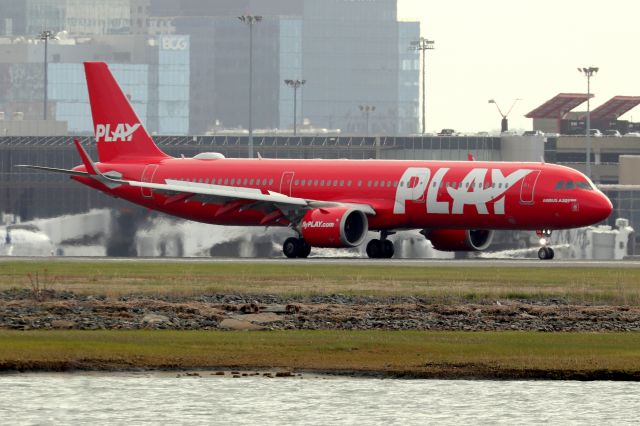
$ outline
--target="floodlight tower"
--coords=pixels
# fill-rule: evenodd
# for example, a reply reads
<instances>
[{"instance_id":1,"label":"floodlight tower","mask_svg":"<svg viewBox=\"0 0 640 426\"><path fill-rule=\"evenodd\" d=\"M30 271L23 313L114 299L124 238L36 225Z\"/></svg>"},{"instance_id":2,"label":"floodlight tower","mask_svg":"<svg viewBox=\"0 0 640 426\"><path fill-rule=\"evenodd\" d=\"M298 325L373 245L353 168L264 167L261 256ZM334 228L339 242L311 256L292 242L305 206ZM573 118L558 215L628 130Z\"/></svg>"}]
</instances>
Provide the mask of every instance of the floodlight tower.
<instances>
[{"instance_id":1,"label":"floodlight tower","mask_svg":"<svg viewBox=\"0 0 640 426\"><path fill-rule=\"evenodd\" d=\"M38 39L44 41L44 106L43 120L47 120L47 111L48 95L47 91L48 85L48 75L47 68L48 54L48 40L57 40L57 38L52 31L46 30L38 34Z\"/></svg>"},{"instance_id":2,"label":"floodlight tower","mask_svg":"<svg viewBox=\"0 0 640 426\"><path fill-rule=\"evenodd\" d=\"M366 122L366 133L367 137L370 133L369 122L370 113L374 112L376 110L376 106L372 105L360 105L359 107L360 111L364 113L365 114Z\"/></svg>"},{"instance_id":3,"label":"floodlight tower","mask_svg":"<svg viewBox=\"0 0 640 426\"><path fill-rule=\"evenodd\" d=\"M290 87L294 89L294 102L293 125L293 135L295 136L297 133L297 90L303 86L306 82L306 80L301 80L295 79L297 80L286 79L288 80L284 80L285 84Z\"/></svg>"},{"instance_id":4,"label":"floodlight tower","mask_svg":"<svg viewBox=\"0 0 640 426\"><path fill-rule=\"evenodd\" d=\"M495 104L498 111L502 117L501 124L501 132L505 132L508 131L508 116L514 107L515 105L522 98L515 98L509 110L505 113L507 114L503 113L499 106L497 102L493 99L488 100L488 103L493 104Z\"/></svg>"},{"instance_id":5,"label":"floodlight tower","mask_svg":"<svg viewBox=\"0 0 640 426\"><path fill-rule=\"evenodd\" d=\"M578 71L582 73L586 76L587 80L587 104L586 127L586 131L585 135L586 139L586 175L591 179L591 152L590 115L590 99L591 95L590 90L590 78L599 72L599 68L591 66L591 67L578 68Z\"/></svg>"},{"instance_id":6,"label":"floodlight tower","mask_svg":"<svg viewBox=\"0 0 640 426\"><path fill-rule=\"evenodd\" d=\"M249 158L253 158L253 143L252 102L253 73L253 25L262 21L262 16L252 15L244 15L237 17L241 22L247 24L249 28L249 104L249 149L248 154Z\"/></svg>"},{"instance_id":7,"label":"floodlight tower","mask_svg":"<svg viewBox=\"0 0 640 426\"><path fill-rule=\"evenodd\" d=\"M410 49L415 50L421 52L422 56L422 134L425 135L425 109L425 95L426 91L425 74L425 63L426 51L435 49L434 45L435 41L433 40L429 40L421 36L419 40L412 41L410 44Z\"/></svg>"}]
</instances>

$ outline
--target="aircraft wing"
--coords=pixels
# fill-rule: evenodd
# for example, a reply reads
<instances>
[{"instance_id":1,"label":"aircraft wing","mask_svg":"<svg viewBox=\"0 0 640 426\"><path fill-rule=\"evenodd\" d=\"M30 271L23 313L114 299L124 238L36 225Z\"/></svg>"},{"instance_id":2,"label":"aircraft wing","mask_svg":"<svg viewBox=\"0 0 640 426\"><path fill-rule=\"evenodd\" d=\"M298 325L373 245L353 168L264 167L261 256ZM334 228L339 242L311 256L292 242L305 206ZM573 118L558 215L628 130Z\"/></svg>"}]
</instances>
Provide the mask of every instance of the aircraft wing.
<instances>
[{"instance_id":1,"label":"aircraft wing","mask_svg":"<svg viewBox=\"0 0 640 426\"><path fill-rule=\"evenodd\" d=\"M326 208L340 206L347 206L356 208L369 215L376 215L375 210L370 205L357 203L339 202L315 200L288 196L274 191L243 187L233 187L220 185L190 182L170 179L163 184L159 183L151 183L119 179L112 179L112 181L135 187L148 188L155 192L163 193L170 196L164 204L190 199L195 199L205 203L227 203L234 202L255 207L260 207L266 205L274 206L284 211L297 210L306 210L318 208Z\"/></svg>"}]
</instances>

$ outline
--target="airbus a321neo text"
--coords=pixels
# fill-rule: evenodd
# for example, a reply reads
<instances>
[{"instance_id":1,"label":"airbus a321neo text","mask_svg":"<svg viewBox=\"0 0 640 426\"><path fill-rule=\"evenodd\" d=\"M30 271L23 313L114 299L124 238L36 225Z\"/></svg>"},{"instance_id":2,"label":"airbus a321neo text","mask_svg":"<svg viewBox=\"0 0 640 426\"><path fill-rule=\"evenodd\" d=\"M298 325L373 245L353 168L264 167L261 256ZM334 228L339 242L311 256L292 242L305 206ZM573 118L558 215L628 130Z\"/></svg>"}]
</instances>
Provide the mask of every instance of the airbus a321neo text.
<instances>
[{"instance_id":1,"label":"airbus a321neo text","mask_svg":"<svg viewBox=\"0 0 640 426\"><path fill-rule=\"evenodd\" d=\"M145 129L104 62L88 62L84 64L98 153L98 162L93 162L78 141L73 141L84 164L69 170L32 166L28 167L70 174L72 179L110 195L174 216L211 224L253 226L288 226L298 235L284 240L283 251L288 258L307 258L312 247L354 247L363 244L369 231L380 232L380 238L369 241L365 250L370 258L391 258L394 254L394 247L388 236L399 230L418 229L440 251L476 251L485 249L490 245L495 229L536 230L542 241L553 230L591 225L606 219L612 211L612 203L585 175L573 169L557 165L527 162L437 161L251 159L228 159L218 153L201 153L191 158L173 158L160 151ZM543 245L538 254L541 259L553 258L553 249Z\"/></svg>"}]
</instances>

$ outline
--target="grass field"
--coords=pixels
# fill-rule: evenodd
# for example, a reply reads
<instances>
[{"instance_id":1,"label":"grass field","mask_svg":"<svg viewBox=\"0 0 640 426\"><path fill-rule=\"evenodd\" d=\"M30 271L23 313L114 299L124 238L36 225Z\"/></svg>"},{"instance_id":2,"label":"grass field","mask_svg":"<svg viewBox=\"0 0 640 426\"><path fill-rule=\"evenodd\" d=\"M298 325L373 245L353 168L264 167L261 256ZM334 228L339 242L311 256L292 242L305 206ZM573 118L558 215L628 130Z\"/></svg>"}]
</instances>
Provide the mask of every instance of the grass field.
<instances>
[{"instance_id":1,"label":"grass field","mask_svg":"<svg viewBox=\"0 0 640 426\"><path fill-rule=\"evenodd\" d=\"M218 368L251 369L276 368L330 372L380 373L398 376L429 377L590 378L640 378L640 335L635 333L561 333L493 332L479 333L457 332L415 332L372 331L354 332L320 331L254 332L156 331L34 331L30 332L0 331L0 368L36 370L151 368L163 369L184 368L214 369Z\"/></svg>"},{"instance_id":2,"label":"grass field","mask_svg":"<svg viewBox=\"0 0 640 426\"><path fill-rule=\"evenodd\" d=\"M324 294L366 295L373 296L419 296L445 302L462 302L498 299L540 299L559 298L575 303L592 303L640 306L640 269L591 268L447 267L426 265L422 266L306 264L284 263L280 264L244 263L165 263L137 261L133 262L73 262L44 260L40 261L8 261L0 263L0 289L29 287L37 274L40 286L47 286L56 290L68 290L83 294L98 294L113 296L133 293L183 295L187 296L208 293L274 294L286 296L306 296Z\"/></svg>"}]
</instances>

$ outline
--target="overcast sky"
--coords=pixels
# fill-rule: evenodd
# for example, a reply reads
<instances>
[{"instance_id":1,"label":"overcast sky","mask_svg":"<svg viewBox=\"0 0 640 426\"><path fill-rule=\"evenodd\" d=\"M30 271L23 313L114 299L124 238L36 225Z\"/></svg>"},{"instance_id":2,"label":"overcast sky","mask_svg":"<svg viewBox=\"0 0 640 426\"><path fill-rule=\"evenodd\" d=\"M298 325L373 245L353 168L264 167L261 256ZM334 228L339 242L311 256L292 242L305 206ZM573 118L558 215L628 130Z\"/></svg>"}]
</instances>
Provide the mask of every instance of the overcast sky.
<instances>
[{"instance_id":1,"label":"overcast sky","mask_svg":"<svg viewBox=\"0 0 640 426\"><path fill-rule=\"evenodd\" d=\"M499 130L500 116L494 105L488 103L488 99L495 99L505 113L515 98L521 98L509 116L510 128L530 129L533 122L523 116L560 92L586 92L586 76L577 72L577 67L597 66L601 71L590 80L593 94L592 109L616 95L640 96L638 84L640 53L640 0L585 1L565 0L398 0L399 20L420 20L422 36L435 40L436 50L427 52L427 132L447 127L467 132ZM640 105L622 117L640 122ZM586 109L586 103L576 109Z\"/></svg>"}]
</instances>

